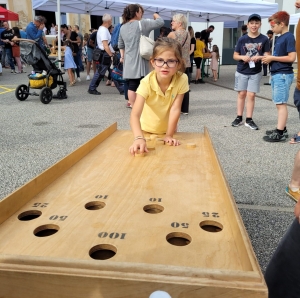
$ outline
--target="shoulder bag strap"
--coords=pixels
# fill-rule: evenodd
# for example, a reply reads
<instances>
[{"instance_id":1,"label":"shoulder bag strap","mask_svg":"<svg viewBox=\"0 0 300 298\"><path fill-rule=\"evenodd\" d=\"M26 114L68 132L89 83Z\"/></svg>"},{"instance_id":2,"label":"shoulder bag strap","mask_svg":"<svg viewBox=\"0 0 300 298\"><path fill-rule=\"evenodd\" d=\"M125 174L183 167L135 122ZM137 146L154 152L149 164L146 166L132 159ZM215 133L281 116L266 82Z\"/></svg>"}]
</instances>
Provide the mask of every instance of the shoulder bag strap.
<instances>
[{"instance_id":1,"label":"shoulder bag strap","mask_svg":"<svg viewBox=\"0 0 300 298\"><path fill-rule=\"evenodd\" d=\"M189 33L187 31L187 33L184 43L183 42L182 47L184 46L187 39Z\"/></svg>"},{"instance_id":2,"label":"shoulder bag strap","mask_svg":"<svg viewBox=\"0 0 300 298\"><path fill-rule=\"evenodd\" d=\"M139 27L141 34L142 35L143 35L142 30L141 22L139 20Z\"/></svg>"}]
</instances>

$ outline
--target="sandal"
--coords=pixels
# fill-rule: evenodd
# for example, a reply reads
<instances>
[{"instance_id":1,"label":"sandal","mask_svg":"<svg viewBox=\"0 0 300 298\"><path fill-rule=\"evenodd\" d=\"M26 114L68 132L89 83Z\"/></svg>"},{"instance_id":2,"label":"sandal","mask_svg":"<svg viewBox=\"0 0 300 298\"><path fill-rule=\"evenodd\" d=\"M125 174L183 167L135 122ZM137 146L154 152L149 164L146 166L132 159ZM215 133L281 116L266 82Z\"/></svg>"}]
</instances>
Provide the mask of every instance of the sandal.
<instances>
[{"instance_id":1,"label":"sandal","mask_svg":"<svg viewBox=\"0 0 300 298\"><path fill-rule=\"evenodd\" d=\"M300 136L297 134L296 133L290 141L290 144L295 144L300 143Z\"/></svg>"}]
</instances>

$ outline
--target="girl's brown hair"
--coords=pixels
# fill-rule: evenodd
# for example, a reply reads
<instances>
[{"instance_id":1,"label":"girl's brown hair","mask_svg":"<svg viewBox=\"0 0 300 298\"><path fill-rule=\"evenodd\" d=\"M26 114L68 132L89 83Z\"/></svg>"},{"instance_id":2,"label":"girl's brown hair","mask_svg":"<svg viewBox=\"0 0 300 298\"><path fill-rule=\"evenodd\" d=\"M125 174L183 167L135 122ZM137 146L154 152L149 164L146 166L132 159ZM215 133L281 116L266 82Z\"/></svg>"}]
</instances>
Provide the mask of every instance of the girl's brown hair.
<instances>
[{"instance_id":1,"label":"girl's brown hair","mask_svg":"<svg viewBox=\"0 0 300 298\"><path fill-rule=\"evenodd\" d=\"M182 47L180 43L174 39L166 37L162 37L157 39L154 45L153 52L151 59L151 61L161 54L163 52L168 50L173 51L178 62L177 67L178 65L178 70L182 72L183 74L185 71L185 63L183 58L182 57Z\"/></svg>"},{"instance_id":2,"label":"girl's brown hair","mask_svg":"<svg viewBox=\"0 0 300 298\"><path fill-rule=\"evenodd\" d=\"M213 52L217 53L216 54L217 61L220 57L219 52L219 49L217 45L213 45Z\"/></svg>"}]
</instances>

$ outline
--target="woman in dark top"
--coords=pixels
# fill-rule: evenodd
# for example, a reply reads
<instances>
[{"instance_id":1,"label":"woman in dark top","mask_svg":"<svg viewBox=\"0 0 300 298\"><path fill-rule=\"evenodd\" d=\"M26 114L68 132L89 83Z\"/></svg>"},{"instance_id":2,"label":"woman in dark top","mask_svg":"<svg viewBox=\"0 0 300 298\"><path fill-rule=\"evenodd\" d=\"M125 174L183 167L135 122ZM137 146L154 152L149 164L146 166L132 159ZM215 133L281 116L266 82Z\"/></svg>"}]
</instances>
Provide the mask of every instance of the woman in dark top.
<instances>
[{"instance_id":1,"label":"woman in dark top","mask_svg":"<svg viewBox=\"0 0 300 298\"><path fill-rule=\"evenodd\" d=\"M191 65L189 69L188 75L189 83L189 85L191 81L191 77L193 72L193 68L194 52L196 48L196 41L193 28L191 27L193 26L188 26L188 31L190 34L191 39L190 50L190 61Z\"/></svg>"},{"instance_id":2,"label":"woman in dark top","mask_svg":"<svg viewBox=\"0 0 300 298\"><path fill-rule=\"evenodd\" d=\"M81 43L80 37L78 35L75 31L71 31L66 24L62 24L64 25L61 25L62 32L64 33L63 40L64 41L66 41L70 40L73 46L73 58L75 63L77 67L76 69L77 81L81 82L80 75L80 70L79 63L80 56L78 55L79 49L79 48L78 44Z\"/></svg>"}]
</instances>

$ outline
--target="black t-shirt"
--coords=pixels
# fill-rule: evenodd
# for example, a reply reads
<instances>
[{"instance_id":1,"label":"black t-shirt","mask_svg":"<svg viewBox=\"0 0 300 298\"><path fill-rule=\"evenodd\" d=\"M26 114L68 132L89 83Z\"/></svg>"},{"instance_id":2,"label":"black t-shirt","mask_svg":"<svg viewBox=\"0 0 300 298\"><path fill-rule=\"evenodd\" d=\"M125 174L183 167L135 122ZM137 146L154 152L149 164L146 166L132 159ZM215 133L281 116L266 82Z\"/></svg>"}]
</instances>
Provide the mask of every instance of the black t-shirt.
<instances>
[{"instance_id":1,"label":"black t-shirt","mask_svg":"<svg viewBox=\"0 0 300 298\"><path fill-rule=\"evenodd\" d=\"M267 37L261 34L254 38L249 37L249 34L241 36L238 41L234 51L240 54L241 55L246 55L250 57L257 56L263 56L265 52L269 52L270 48L269 47L269 41ZM251 68L250 69L249 63L245 63L243 60L239 60L237 66L237 72L246 75L253 75L258 73L261 72L262 66L262 64L260 60L259 61L255 63L255 67Z\"/></svg>"},{"instance_id":2,"label":"black t-shirt","mask_svg":"<svg viewBox=\"0 0 300 298\"><path fill-rule=\"evenodd\" d=\"M14 35L12 29L8 29L10 30L4 30L1 34L1 39L5 40L7 39L11 41ZM11 44L9 43L3 43L5 44L4 47L7 48L11 48Z\"/></svg>"},{"instance_id":3,"label":"black t-shirt","mask_svg":"<svg viewBox=\"0 0 300 298\"><path fill-rule=\"evenodd\" d=\"M200 32L201 38L201 39L205 39L205 44L208 45L208 40L210 36L210 31L207 31L206 29Z\"/></svg>"},{"instance_id":4,"label":"black t-shirt","mask_svg":"<svg viewBox=\"0 0 300 298\"><path fill-rule=\"evenodd\" d=\"M191 45L194 44L195 45L194 50L195 52L196 48L196 40L193 36L191 39ZM194 51L193 53L189 56L193 56L194 55ZM190 48L191 50L191 47Z\"/></svg>"},{"instance_id":5,"label":"black t-shirt","mask_svg":"<svg viewBox=\"0 0 300 298\"><path fill-rule=\"evenodd\" d=\"M96 31L92 33L89 38L87 43L87 47L93 49L94 49L96 42L97 31ZM91 39L94 43L94 46L92 46L90 45L90 41Z\"/></svg>"},{"instance_id":6,"label":"black t-shirt","mask_svg":"<svg viewBox=\"0 0 300 298\"><path fill-rule=\"evenodd\" d=\"M71 31L71 34L69 39L72 41L76 41L77 39L78 34L74 31ZM79 49L78 43L72 43L73 47L73 52L76 53L80 50ZM64 41L68 38L67 37L65 34L63 37L63 41Z\"/></svg>"}]
</instances>

